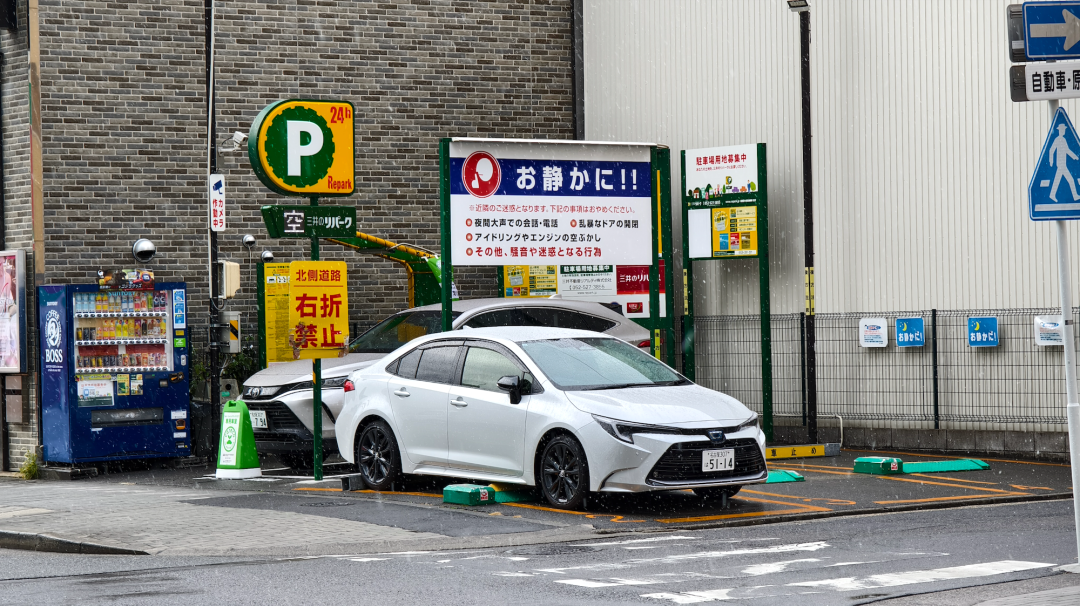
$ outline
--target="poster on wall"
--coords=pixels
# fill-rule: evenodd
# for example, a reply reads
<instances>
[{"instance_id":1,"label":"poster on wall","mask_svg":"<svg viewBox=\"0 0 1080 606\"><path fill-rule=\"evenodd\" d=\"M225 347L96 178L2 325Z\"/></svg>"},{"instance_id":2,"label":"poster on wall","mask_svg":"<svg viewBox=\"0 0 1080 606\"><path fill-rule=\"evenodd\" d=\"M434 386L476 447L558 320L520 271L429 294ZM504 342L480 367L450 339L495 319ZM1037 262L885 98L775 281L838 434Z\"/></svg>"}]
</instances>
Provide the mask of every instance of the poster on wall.
<instances>
[{"instance_id":1,"label":"poster on wall","mask_svg":"<svg viewBox=\"0 0 1080 606\"><path fill-rule=\"evenodd\" d=\"M860 320L859 329L859 343L861 347L872 348L882 348L888 346L888 325L885 318L864 318Z\"/></svg>"},{"instance_id":2,"label":"poster on wall","mask_svg":"<svg viewBox=\"0 0 1080 606\"><path fill-rule=\"evenodd\" d=\"M1034 316L1034 323L1035 344L1038 346L1063 346L1062 331L1062 316L1058 315L1052 316Z\"/></svg>"},{"instance_id":3,"label":"poster on wall","mask_svg":"<svg viewBox=\"0 0 1080 606\"><path fill-rule=\"evenodd\" d=\"M615 303L621 307L623 315L629 318L649 318L649 265L576 264L551 266L504 266L504 297L546 297L557 293L563 299L590 301L608 304ZM660 261L660 296L666 294L664 261ZM666 310L661 306L659 317L666 317ZM535 285L543 286L539 291Z\"/></svg>"},{"instance_id":4,"label":"poster on wall","mask_svg":"<svg viewBox=\"0 0 1080 606\"><path fill-rule=\"evenodd\" d=\"M26 372L26 322L25 263L25 252L20 250L0 251L0 268L3 272L0 276L0 374L22 374Z\"/></svg>"},{"instance_id":5,"label":"poster on wall","mask_svg":"<svg viewBox=\"0 0 1080 606\"><path fill-rule=\"evenodd\" d=\"M289 263L265 263L263 267L265 284L263 294L266 359L268 364L293 361L293 352L289 340L290 329L289 320Z\"/></svg>"}]
</instances>

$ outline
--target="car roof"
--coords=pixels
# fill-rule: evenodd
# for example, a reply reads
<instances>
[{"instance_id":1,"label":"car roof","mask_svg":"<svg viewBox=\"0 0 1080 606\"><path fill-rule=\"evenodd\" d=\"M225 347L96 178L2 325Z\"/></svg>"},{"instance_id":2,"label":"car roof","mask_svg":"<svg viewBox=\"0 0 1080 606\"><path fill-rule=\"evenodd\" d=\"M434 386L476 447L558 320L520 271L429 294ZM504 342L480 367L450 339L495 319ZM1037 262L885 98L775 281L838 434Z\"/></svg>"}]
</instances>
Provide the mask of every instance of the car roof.
<instances>
[{"instance_id":1,"label":"car roof","mask_svg":"<svg viewBox=\"0 0 1080 606\"><path fill-rule=\"evenodd\" d=\"M428 342L440 339L455 340L459 341L463 339L480 338L516 343L540 340L546 340L570 338L598 338L620 340L607 334L583 330L562 328L544 327L516 327L467 328L453 333L438 333L420 338L416 341Z\"/></svg>"}]
</instances>

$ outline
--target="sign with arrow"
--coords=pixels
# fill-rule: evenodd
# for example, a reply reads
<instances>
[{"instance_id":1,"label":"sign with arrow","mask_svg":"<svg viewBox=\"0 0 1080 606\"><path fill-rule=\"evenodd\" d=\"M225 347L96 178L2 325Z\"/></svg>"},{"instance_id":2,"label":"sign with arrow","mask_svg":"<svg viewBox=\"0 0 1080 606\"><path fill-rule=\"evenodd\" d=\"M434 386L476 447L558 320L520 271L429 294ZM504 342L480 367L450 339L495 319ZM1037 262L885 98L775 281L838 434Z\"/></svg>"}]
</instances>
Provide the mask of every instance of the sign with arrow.
<instances>
[{"instance_id":1,"label":"sign with arrow","mask_svg":"<svg viewBox=\"0 0 1080 606\"><path fill-rule=\"evenodd\" d=\"M1076 181L1080 174L1080 139L1064 109L1059 107L1054 116L1049 134L1044 145L1028 188L1029 200L1029 215L1032 220L1061 220L1080 219L1080 184Z\"/></svg>"},{"instance_id":2,"label":"sign with arrow","mask_svg":"<svg viewBox=\"0 0 1080 606\"><path fill-rule=\"evenodd\" d=\"M1023 7L1023 19L1025 50L1027 57L1031 60L1042 60L1080 58L1080 2L1024 2Z\"/></svg>"}]
</instances>

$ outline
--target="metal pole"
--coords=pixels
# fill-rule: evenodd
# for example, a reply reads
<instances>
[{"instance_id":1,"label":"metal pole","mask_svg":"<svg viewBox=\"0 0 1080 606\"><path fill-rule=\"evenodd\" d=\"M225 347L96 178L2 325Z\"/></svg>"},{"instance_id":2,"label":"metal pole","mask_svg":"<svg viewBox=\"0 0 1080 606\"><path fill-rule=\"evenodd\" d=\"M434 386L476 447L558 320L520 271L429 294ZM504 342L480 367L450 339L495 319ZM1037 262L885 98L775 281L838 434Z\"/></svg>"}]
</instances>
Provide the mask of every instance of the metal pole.
<instances>
[{"instance_id":1,"label":"metal pole","mask_svg":"<svg viewBox=\"0 0 1080 606\"><path fill-rule=\"evenodd\" d=\"M800 12L802 115L803 173L804 205L804 264L806 329L806 398L808 438L811 443L818 442L817 419L816 346L815 319L813 213L811 112L810 97L810 11Z\"/></svg>"},{"instance_id":2,"label":"metal pole","mask_svg":"<svg viewBox=\"0 0 1080 606\"><path fill-rule=\"evenodd\" d=\"M682 260L683 298L684 304L682 321L683 331L682 338L683 374L692 381L696 381L695 362L694 291L693 262L690 257L689 248L688 208L684 193L679 196L682 200L681 206L682 228ZM685 149L681 153L681 191L686 192L686 172Z\"/></svg>"},{"instance_id":3,"label":"metal pole","mask_svg":"<svg viewBox=\"0 0 1080 606\"><path fill-rule=\"evenodd\" d=\"M1080 401L1077 394L1075 356L1074 325L1072 310L1067 231L1065 221L1055 221L1057 236L1058 269L1062 316L1062 337L1064 354L1067 401L1067 416L1069 432L1070 458L1074 500L1074 528L1078 556L1080 556L1080 492ZM1051 125L1058 107L1058 101L1052 99L1049 103L1049 112Z\"/></svg>"},{"instance_id":4,"label":"metal pole","mask_svg":"<svg viewBox=\"0 0 1080 606\"><path fill-rule=\"evenodd\" d=\"M211 229L209 191L210 175L217 172L215 91L214 42L214 0L205 0L204 8L205 14L206 88L208 118L207 125L207 159L206 188L208 213L207 218L208 222L207 227L209 256L208 260L209 334L209 357L210 401L212 413L211 424L217 424L220 418L220 388L218 331L216 324L220 323L218 316L219 310L216 303L218 247L216 232ZM214 455L216 460L218 440L214 440Z\"/></svg>"},{"instance_id":5,"label":"metal pole","mask_svg":"<svg viewBox=\"0 0 1080 606\"><path fill-rule=\"evenodd\" d=\"M802 371L802 375L800 384L801 390L801 405L802 426L807 426L807 404L806 397L807 397L805 372L806 366L805 333L806 313L800 313L800 322L799 326L800 336L800 367Z\"/></svg>"},{"instance_id":6,"label":"metal pole","mask_svg":"<svg viewBox=\"0 0 1080 606\"><path fill-rule=\"evenodd\" d=\"M759 249L758 256L762 371L762 412L761 427L768 442L773 442L774 431L772 364L770 274L768 219L768 189L766 147L760 142L757 146L759 189L760 193L757 204Z\"/></svg>"},{"instance_id":7,"label":"metal pole","mask_svg":"<svg viewBox=\"0 0 1080 606\"><path fill-rule=\"evenodd\" d=\"M323 480L323 455L322 432L322 399L321 388L322 376L321 359L313 359L313 472L314 480ZM320 260L319 241L318 236L311 236L311 260L316 261ZM312 197L310 204L313 208L318 206L318 197Z\"/></svg>"},{"instance_id":8,"label":"metal pole","mask_svg":"<svg viewBox=\"0 0 1080 606\"><path fill-rule=\"evenodd\" d=\"M939 429L940 418L939 405L939 381L937 335L937 310L932 308L931 314L932 373L933 403L934 430Z\"/></svg>"}]
</instances>

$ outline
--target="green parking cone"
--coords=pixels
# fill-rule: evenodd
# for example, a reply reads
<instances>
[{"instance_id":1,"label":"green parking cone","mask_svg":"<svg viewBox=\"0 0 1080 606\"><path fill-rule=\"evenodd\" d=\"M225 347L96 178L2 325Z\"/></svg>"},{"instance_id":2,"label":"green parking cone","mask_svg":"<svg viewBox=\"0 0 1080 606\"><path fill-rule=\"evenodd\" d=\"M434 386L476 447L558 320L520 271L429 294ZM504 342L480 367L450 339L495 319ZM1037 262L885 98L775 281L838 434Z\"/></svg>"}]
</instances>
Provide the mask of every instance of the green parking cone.
<instances>
[{"instance_id":1,"label":"green parking cone","mask_svg":"<svg viewBox=\"0 0 1080 606\"><path fill-rule=\"evenodd\" d=\"M220 479L243 479L262 476L249 413L244 401L230 400L223 406L218 460L215 476Z\"/></svg>"}]
</instances>

